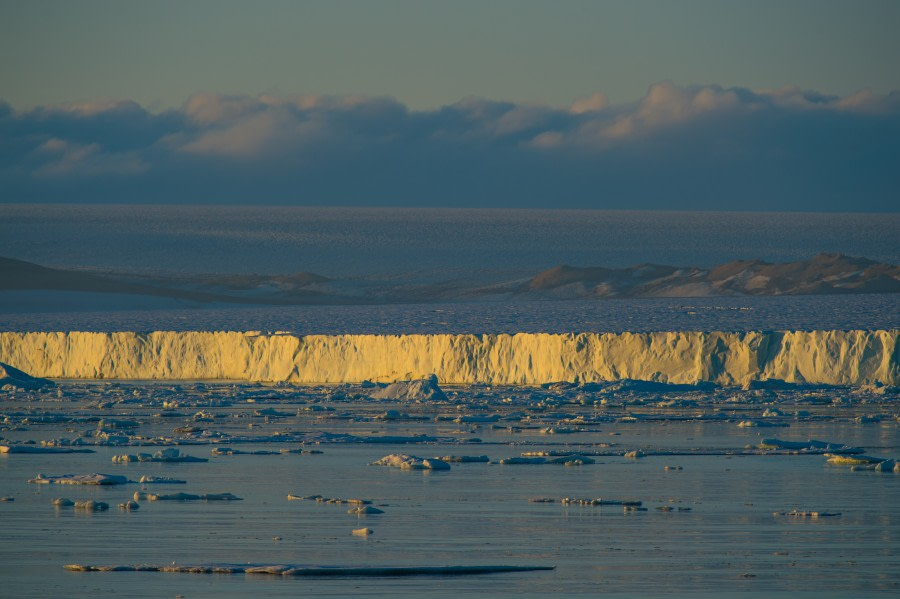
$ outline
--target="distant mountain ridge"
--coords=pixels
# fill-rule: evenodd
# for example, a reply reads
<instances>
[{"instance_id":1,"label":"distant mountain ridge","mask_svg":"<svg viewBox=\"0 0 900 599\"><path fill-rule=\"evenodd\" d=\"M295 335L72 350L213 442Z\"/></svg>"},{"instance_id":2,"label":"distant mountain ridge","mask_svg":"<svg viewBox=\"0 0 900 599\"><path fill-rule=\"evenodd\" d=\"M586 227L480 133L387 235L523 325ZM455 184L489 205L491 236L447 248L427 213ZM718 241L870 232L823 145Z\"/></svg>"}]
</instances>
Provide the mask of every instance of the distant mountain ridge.
<instances>
[{"instance_id":1,"label":"distant mountain ridge","mask_svg":"<svg viewBox=\"0 0 900 599\"><path fill-rule=\"evenodd\" d=\"M710 269L644 264L622 269L611 269L599 267L580 268L563 265L545 271L530 279L522 292L543 294L561 298L730 296L735 295L795 295L869 293L900 293L900 266L880 263L867 259L824 253L804 261L776 264L755 260L730 262Z\"/></svg>"},{"instance_id":2,"label":"distant mountain ridge","mask_svg":"<svg viewBox=\"0 0 900 599\"><path fill-rule=\"evenodd\" d=\"M448 282L416 284L406 281L345 279L331 278L308 272L279 275L237 274L158 277L49 268L24 261L0 257L0 291L46 291L111 294L165 298L196 303L227 303L281 305L423 303L483 300L545 300L676 297L756 296L871 293L900 293L900 266L839 254L820 254L807 260L776 264L755 260L739 260L708 268L642 264L625 268L558 266L524 279L483 284Z\"/></svg>"}]
</instances>

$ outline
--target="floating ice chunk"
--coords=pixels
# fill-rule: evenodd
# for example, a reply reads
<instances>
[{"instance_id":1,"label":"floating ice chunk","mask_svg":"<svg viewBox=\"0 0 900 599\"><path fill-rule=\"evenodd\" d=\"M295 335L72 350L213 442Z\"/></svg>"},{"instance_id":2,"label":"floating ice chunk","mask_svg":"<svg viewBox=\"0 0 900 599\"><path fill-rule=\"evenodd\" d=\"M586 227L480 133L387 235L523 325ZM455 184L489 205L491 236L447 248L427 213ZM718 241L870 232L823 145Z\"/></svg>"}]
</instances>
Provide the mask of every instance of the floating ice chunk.
<instances>
[{"instance_id":1,"label":"floating ice chunk","mask_svg":"<svg viewBox=\"0 0 900 599\"><path fill-rule=\"evenodd\" d=\"M167 462L206 462L209 460L205 458L199 458L183 454L176 448L167 448L154 453L152 461Z\"/></svg>"},{"instance_id":2,"label":"floating ice chunk","mask_svg":"<svg viewBox=\"0 0 900 599\"><path fill-rule=\"evenodd\" d=\"M57 476L46 476L38 473L37 477L28 481L29 483L48 484L96 485L111 485L126 484L131 482L124 476L95 473L94 474L76 475L69 474Z\"/></svg>"},{"instance_id":3,"label":"floating ice chunk","mask_svg":"<svg viewBox=\"0 0 900 599\"><path fill-rule=\"evenodd\" d=\"M596 463L594 459L580 455L569 455L565 456L552 457L546 460L546 464L560 464L566 466L577 466Z\"/></svg>"},{"instance_id":4,"label":"floating ice chunk","mask_svg":"<svg viewBox=\"0 0 900 599\"><path fill-rule=\"evenodd\" d=\"M443 401L447 399L445 394L438 384L438 377L433 374L425 379L398 382L392 383L383 388L374 391L369 395L375 399L386 399L416 401Z\"/></svg>"},{"instance_id":5,"label":"floating ice chunk","mask_svg":"<svg viewBox=\"0 0 900 599\"><path fill-rule=\"evenodd\" d=\"M893 460L885 460L875 465L874 470L880 472L900 472L900 462Z\"/></svg>"},{"instance_id":6,"label":"floating ice chunk","mask_svg":"<svg viewBox=\"0 0 900 599\"><path fill-rule=\"evenodd\" d=\"M93 565L67 564L63 566L65 570L81 572L153 572L215 574L263 574L305 577L328 577L343 576L370 577L439 576L479 575L486 574L554 570L556 566L519 566L493 565L457 566L385 566L363 567L323 566L263 565L253 566L233 564L191 565Z\"/></svg>"},{"instance_id":7,"label":"floating ice chunk","mask_svg":"<svg viewBox=\"0 0 900 599\"><path fill-rule=\"evenodd\" d=\"M569 427L547 427L538 431L542 434L552 435L559 434L571 434L583 431L579 428Z\"/></svg>"},{"instance_id":8,"label":"floating ice chunk","mask_svg":"<svg viewBox=\"0 0 900 599\"><path fill-rule=\"evenodd\" d=\"M153 476L144 475L140 478L139 482L143 484L186 484L186 481L169 477Z\"/></svg>"},{"instance_id":9,"label":"floating ice chunk","mask_svg":"<svg viewBox=\"0 0 900 599\"><path fill-rule=\"evenodd\" d=\"M16 390L31 391L54 386L56 384L47 379L32 376L22 371L7 364L0 362L0 389L9 390Z\"/></svg>"},{"instance_id":10,"label":"floating ice chunk","mask_svg":"<svg viewBox=\"0 0 900 599\"><path fill-rule=\"evenodd\" d=\"M828 517L836 517L841 516L841 512L808 511L802 511L794 509L788 512L774 512L773 515L777 517L788 517L802 519L816 519Z\"/></svg>"},{"instance_id":11,"label":"floating ice chunk","mask_svg":"<svg viewBox=\"0 0 900 599\"><path fill-rule=\"evenodd\" d=\"M58 454L81 453L94 453L94 450L88 449L75 449L68 447L44 446L22 445L0 445L0 453L21 454Z\"/></svg>"},{"instance_id":12,"label":"floating ice chunk","mask_svg":"<svg viewBox=\"0 0 900 599\"><path fill-rule=\"evenodd\" d=\"M790 425L786 423L778 422L774 422L762 420L744 420L738 423L738 427L744 428L759 427L789 427Z\"/></svg>"},{"instance_id":13,"label":"floating ice chunk","mask_svg":"<svg viewBox=\"0 0 900 599\"><path fill-rule=\"evenodd\" d=\"M434 458L427 458L423 460L423 465L426 469L435 470L450 470L451 468L450 464L440 459Z\"/></svg>"},{"instance_id":14,"label":"floating ice chunk","mask_svg":"<svg viewBox=\"0 0 900 599\"><path fill-rule=\"evenodd\" d=\"M381 420L400 420L409 418L409 414L398 412L400 411L391 409L375 417Z\"/></svg>"},{"instance_id":15,"label":"floating ice chunk","mask_svg":"<svg viewBox=\"0 0 900 599\"><path fill-rule=\"evenodd\" d=\"M263 409L259 409L254 411L254 415L263 417L267 416L272 417L288 417L296 415L294 413L276 410L275 408L265 408Z\"/></svg>"},{"instance_id":16,"label":"floating ice chunk","mask_svg":"<svg viewBox=\"0 0 900 599\"><path fill-rule=\"evenodd\" d=\"M774 450L783 450L798 451L806 453L823 453L827 452L835 454L843 454L862 453L862 449L852 447L837 443L832 443L814 440L812 439L805 441L796 442L783 440L775 438L766 438L757 446L759 449Z\"/></svg>"},{"instance_id":17,"label":"floating ice chunk","mask_svg":"<svg viewBox=\"0 0 900 599\"><path fill-rule=\"evenodd\" d=\"M459 456L451 455L449 456L443 456L437 459L450 463L488 463L490 460L487 455L473 456Z\"/></svg>"},{"instance_id":18,"label":"floating ice chunk","mask_svg":"<svg viewBox=\"0 0 900 599\"><path fill-rule=\"evenodd\" d=\"M881 417L876 415L863 415L856 417L855 422L860 424L871 423L877 423L881 422Z\"/></svg>"},{"instance_id":19,"label":"floating ice chunk","mask_svg":"<svg viewBox=\"0 0 900 599\"><path fill-rule=\"evenodd\" d=\"M131 500L119 504L119 509L125 511L134 511L140 508L140 504L135 501Z\"/></svg>"},{"instance_id":20,"label":"floating ice chunk","mask_svg":"<svg viewBox=\"0 0 900 599\"><path fill-rule=\"evenodd\" d=\"M581 466L585 464L593 464L594 460L588 457L578 454L572 453L567 453L559 456L545 457L542 455L535 456L531 455L524 455L520 457L505 458L499 461L504 465L521 465L560 464L564 466ZM528 453L537 453L548 454L552 452L525 452Z\"/></svg>"},{"instance_id":21,"label":"floating ice chunk","mask_svg":"<svg viewBox=\"0 0 900 599\"><path fill-rule=\"evenodd\" d=\"M52 500L52 504L58 507L71 507L75 505L75 502L67 498L55 498Z\"/></svg>"},{"instance_id":22,"label":"floating ice chunk","mask_svg":"<svg viewBox=\"0 0 900 599\"><path fill-rule=\"evenodd\" d=\"M147 453L131 454L125 454L113 456L112 461L115 463L148 462L180 463L191 462L208 462L208 458L199 458L181 453L179 449L175 448L167 448L151 454Z\"/></svg>"},{"instance_id":23,"label":"floating ice chunk","mask_svg":"<svg viewBox=\"0 0 900 599\"><path fill-rule=\"evenodd\" d=\"M262 450L249 451L237 450L230 447L218 447L211 450L211 455L218 456L245 455L280 455L288 452L284 451Z\"/></svg>"},{"instance_id":24,"label":"floating ice chunk","mask_svg":"<svg viewBox=\"0 0 900 599\"><path fill-rule=\"evenodd\" d=\"M365 528L354 529L351 534L357 536L367 536L373 534L374 532L372 529L364 527Z\"/></svg>"},{"instance_id":25,"label":"floating ice chunk","mask_svg":"<svg viewBox=\"0 0 900 599\"><path fill-rule=\"evenodd\" d=\"M74 507L76 510L93 511L105 511L109 509L109 504L103 502L91 500L79 502L74 502Z\"/></svg>"},{"instance_id":26,"label":"floating ice chunk","mask_svg":"<svg viewBox=\"0 0 900 599\"><path fill-rule=\"evenodd\" d=\"M824 456L828 458L827 463L834 465L853 466L871 464L877 464L886 460L885 459L871 456L861 455L845 455L841 454L825 453Z\"/></svg>"},{"instance_id":27,"label":"floating ice chunk","mask_svg":"<svg viewBox=\"0 0 900 599\"><path fill-rule=\"evenodd\" d=\"M230 493L206 494L191 494L182 492L171 494L157 494L136 492L134 495L134 501L148 500L146 501L238 501L243 499Z\"/></svg>"},{"instance_id":28,"label":"floating ice chunk","mask_svg":"<svg viewBox=\"0 0 900 599\"><path fill-rule=\"evenodd\" d=\"M386 466L404 469L421 470L451 470L450 465L446 462L437 458L425 459L415 456L404 454L390 454L374 462L373 465Z\"/></svg>"},{"instance_id":29,"label":"floating ice chunk","mask_svg":"<svg viewBox=\"0 0 900 599\"><path fill-rule=\"evenodd\" d=\"M509 458L501 459L499 464L506 465L538 465L547 463L547 458L543 457L511 457Z\"/></svg>"},{"instance_id":30,"label":"floating ice chunk","mask_svg":"<svg viewBox=\"0 0 900 599\"><path fill-rule=\"evenodd\" d=\"M370 505L364 505L348 510L347 514L366 515L382 514L385 512L383 510L374 507Z\"/></svg>"},{"instance_id":31,"label":"floating ice chunk","mask_svg":"<svg viewBox=\"0 0 900 599\"><path fill-rule=\"evenodd\" d=\"M496 413L491 415L466 415L460 416L454 419L453 422L458 423L493 423L498 421L500 417Z\"/></svg>"},{"instance_id":32,"label":"floating ice chunk","mask_svg":"<svg viewBox=\"0 0 900 599\"><path fill-rule=\"evenodd\" d=\"M328 498L318 494L314 495L300 496L292 494L288 494L286 498L290 501L294 501L298 500L303 501L315 501L319 503L338 504L347 504L361 506L372 504L372 500L353 498L348 499L332 498Z\"/></svg>"}]
</instances>

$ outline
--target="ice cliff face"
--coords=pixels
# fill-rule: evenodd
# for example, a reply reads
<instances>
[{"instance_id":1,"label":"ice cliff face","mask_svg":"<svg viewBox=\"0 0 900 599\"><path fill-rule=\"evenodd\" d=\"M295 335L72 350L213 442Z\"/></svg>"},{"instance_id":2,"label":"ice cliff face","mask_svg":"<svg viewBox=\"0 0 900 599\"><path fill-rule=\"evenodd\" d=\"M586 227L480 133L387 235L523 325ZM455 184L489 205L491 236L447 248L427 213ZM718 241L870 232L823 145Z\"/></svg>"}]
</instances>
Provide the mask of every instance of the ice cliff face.
<instances>
[{"instance_id":1,"label":"ice cliff face","mask_svg":"<svg viewBox=\"0 0 900 599\"><path fill-rule=\"evenodd\" d=\"M299 336L233 332L0 333L0 360L35 376L55 378L105 379L222 379L295 383L390 382L425 378L434 373L442 384L537 384L560 381L589 382L631 379L680 384L710 382L727 386L777 378L786 382L837 385L900 384L898 331L829 331L803 332L693 332L478 335L371 335Z\"/></svg>"}]
</instances>

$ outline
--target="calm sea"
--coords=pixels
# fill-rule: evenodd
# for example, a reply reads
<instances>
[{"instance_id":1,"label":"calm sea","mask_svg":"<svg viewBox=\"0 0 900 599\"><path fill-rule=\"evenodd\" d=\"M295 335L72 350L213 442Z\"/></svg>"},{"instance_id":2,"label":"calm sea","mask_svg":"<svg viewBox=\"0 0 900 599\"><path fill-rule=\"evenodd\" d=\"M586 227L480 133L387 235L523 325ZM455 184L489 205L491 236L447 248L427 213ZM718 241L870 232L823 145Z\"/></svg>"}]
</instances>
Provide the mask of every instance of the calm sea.
<instances>
[{"instance_id":1,"label":"calm sea","mask_svg":"<svg viewBox=\"0 0 900 599\"><path fill-rule=\"evenodd\" d=\"M490 455L493 460L571 443L569 436L473 427L436 419L428 405L373 405L370 409L420 410L426 418L383 423L369 419L349 400L321 419L298 389L296 398L274 407L309 416L290 424L295 430L387 430L393 434L479 435L484 444L385 445L372 443L322 446L323 455L229 456L198 464L112 464L111 456L141 448L99 447L96 454L0 454L0 495L14 499L0 503L0 596L35 597L377 597L527 597L768 596L817 597L895 596L899 589L898 558L900 475L827 468L821 456L710 456L700 451L634 460L613 456L581 468L460 464L448 472L421 473L368 466L387 453ZM508 211L145 206L0 206L0 255L60 267L152 273L280 273L310 271L333 277L383 277L414 280L528 275L557 264L623 266L647 262L705 267L735 259L798 260L826 251L900 263L899 215L556 211ZM47 311L30 291L0 314L0 330L264 329L312 333L378 333L855 328L896 328L900 320L895 295L671 299L396 306L167 309L106 310L98 293L66 312ZM249 416L250 408L214 407L235 391L222 386L209 391L209 407L189 403L177 419L159 417L161 399L183 400L183 392L171 385L143 389L97 388L119 401L113 408L90 392L79 404L70 399L71 383L61 393L32 401L9 394L0 403L0 436L13 440L86 436L108 419L142 418L148 440L184 425L276 432L288 424ZM740 428L733 422L680 420L604 423L577 438L582 443L616 442L621 448L742 448L770 435L797 441L815 438L858 445L875 456L898 457L900 438L896 409L878 403L879 421L856 423L854 409L863 407L847 389L820 392L835 417L799 420L775 431ZM551 564L556 571L462 578L284 579L277 577L143 573L75 573L62 570L62 564L160 564L217 562L346 565ZM236 493L240 502L146 502L138 512L119 512L115 506L141 487L56 487L26 483L38 474L110 472L136 479L145 474L186 479L187 485L162 487L161 492ZM528 502L537 496L633 498L644 501L648 512ZM367 519L348 514L345 506L287 501L286 494L372 498L386 513ZM108 501L111 511L94 514L55 509L50 500L61 496ZM840 517L811 520L773 517L791 509L842 512ZM788 397L770 395L753 408L796 409ZM479 389L460 391L471 408L492 411ZM84 420L53 423L34 418L54 409ZM186 453L209 457L209 445L182 447ZM349 532L363 525L376 530L370 538L355 537ZM528 406L530 391L515 399ZM281 449L265 444L241 449Z\"/></svg>"},{"instance_id":2,"label":"calm sea","mask_svg":"<svg viewBox=\"0 0 900 599\"><path fill-rule=\"evenodd\" d=\"M900 263L900 214L592 211L269 207L264 206L50 205L0 204L0 255L50 266L147 272L206 273L284 273L308 271L332 277L411 277L415 278L490 277L500 273L532 274L559 264L619 267L645 263L706 267L737 259L759 259L776 262L804 259L821 252L837 252L892 263Z\"/></svg>"},{"instance_id":3,"label":"calm sea","mask_svg":"<svg viewBox=\"0 0 900 599\"><path fill-rule=\"evenodd\" d=\"M0 454L0 494L15 501L0 502L0 595L12 597L204 597L217 599L247 597L646 597L651 596L828 597L895 596L900 589L897 559L900 546L900 475L829 467L819 455L763 456L704 455L703 448L739 450L769 435L797 441L814 438L863 446L871 455L896 456L900 445L896 420L859 424L836 408L809 408L838 418L808 419L774 431L738 427L736 421L699 421L685 420L605 422L573 435L541 435L537 429L514 431L486 425L478 429L435 418L451 406L337 403L334 412L309 412L301 390L295 404L275 403L276 410L309 416L271 421L251 415L258 403L203 409L213 417L193 424L212 430L280 430L479 437L483 443L395 445L368 443L316 445L324 454L210 456L210 445L182 445L183 453L211 459L206 463L111 463L113 454L157 451L158 447L98 447L94 454ZM312 579L271 576L123 572L83 573L63 571L63 564L173 564L217 563L370 566L487 565L554 565L554 571L453 578L445 577ZM482 463L454 464L450 471L422 472L368 465L386 454L400 452L423 456L486 455L494 461L532 451L557 450L611 441L619 448L673 448L689 455L652 456L637 460L610 455L585 466L510 466ZM244 501L224 502L143 501L136 513L117 510L142 484L107 487L28 484L37 474L115 473L136 480L146 474L187 480L183 485L146 485L149 493L234 493ZM160 409L132 403L102 410L82 403L74 414L141 420L144 435L171 435L172 428L192 423L188 408L178 419L151 416ZM18 439L72 436L72 424L41 423L35 419L53 403L15 403L8 411L28 409L35 422L1 434ZM348 515L348 505L286 500L288 494L372 499L385 513L371 516ZM647 512L625 512L621 506L566 506L558 501L564 497L642 500ZM97 514L52 506L53 497L107 502L112 509ZM365 417L390 407L423 415L422 419L389 423ZM459 389L468 413L493 413L478 390ZM794 509L842 514L818 519L773 516ZM285 449L278 443L233 446L244 451ZM230 388L210 388L210 400L227 400ZM525 410L528 391L505 391ZM171 387L157 386L174 402L184 397ZM375 530L368 538L350 534L362 526ZM136 387L132 393L149 403L147 388ZM576 410L590 418L598 410L579 406ZM531 498L554 498L556 503L533 503ZM59 400L71 415L69 397ZM534 422L557 417L546 412ZM89 421L74 428L97 427Z\"/></svg>"}]
</instances>

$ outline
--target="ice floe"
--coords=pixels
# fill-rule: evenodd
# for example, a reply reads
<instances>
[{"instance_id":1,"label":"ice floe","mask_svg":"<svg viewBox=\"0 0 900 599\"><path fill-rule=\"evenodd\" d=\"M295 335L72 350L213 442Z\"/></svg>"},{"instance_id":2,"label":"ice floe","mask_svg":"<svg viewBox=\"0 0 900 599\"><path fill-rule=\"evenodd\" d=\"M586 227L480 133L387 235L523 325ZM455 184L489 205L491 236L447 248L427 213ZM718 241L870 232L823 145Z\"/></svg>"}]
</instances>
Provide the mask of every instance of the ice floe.
<instances>
[{"instance_id":1,"label":"ice floe","mask_svg":"<svg viewBox=\"0 0 900 599\"><path fill-rule=\"evenodd\" d=\"M117 485L126 484L130 482L125 476L96 473L80 475L69 474L54 476L46 476L39 473L35 478L28 481L29 483L46 484L90 485Z\"/></svg>"},{"instance_id":2,"label":"ice floe","mask_svg":"<svg viewBox=\"0 0 900 599\"><path fill-rule=\"evenodd\" d=\"M238 501L243 499L230 493L191 494L182 492L169 494L160 494L140 492L135 492L134 497L134 501Z\"/></svg>"},{"instance_id":3,"label":"ice floe","mask_svg":"<svg viewBox=\"0 0 900 599\"><path fill-rule=\"evenodd\" d=\"M347 514L364 515L369 515L382 514L385 512L378 508L374 507L370 505L362 505L348 510Z\"/></svg>"},{"instance_id":4,"label":"ice floe","mask_svg":"<svg viewBox=\"0 0 900 599\"><path fill-rule=\"evenodd\" d=\"M54 382L44 378L34 377L29 374L0 361L0 389L7 391L31 391L55 386Z\"/></svg>"},{"instance_id":5,"label":"ice floe","mask_svg":"<svg viewBox=\"0 0 900 599\"><path fill-rule=\"evenodd\" d=\"M180 449L174 448L167 448L153 453L125 454L113 456L112 461L116 463L145 462L158 462L175 463L198 462L207 462L208 458L200 458L181 453Z\"/></svg>"},{"instance_id":6,"label":"ice floe","mask_svg":"<svg viewBox=\"0 0 900 599\"><path fill-rule=\"evenodd\" d=\"M105 502L90 500L80 501L74 502L74 509L79 510L95 512L98 511L107 511L109 508L109 504Z\"/></svg>"},{"instance_id":7,"label":"ice floe","mask_svg":"<svg viewBox=\"0 0 900 599\"><path fill-rule=\"evenodd\" d=\"M510 566L506 565L434 566L377 566L371 567L311 566L279 564L273 565L222 564L196 565L96 565L66 564L63 569L80 572L155 572L211 574L261 574L303 577L394 577L417 576L455 576L554 570L556 566Z\"/></svg>"},{"instance_id":8,"label":"ice floe","mask_svg":"<svg viewBox=\"0 0 900 599\"><path fill-rule=\"evenodd\" d=\"M384 387L370 392L370 396L374 399L385 399L409 401L441 401L446 400L446 396L443 391L439 386L437 375L432 375L424 379L394 382Z\"/></svg>"},{"instance_id":9,"label":"ice floe","mask_svg":"<svg viewBox=\"0 0 900 599\"><path fill-rule=\"evenodd\" d=\"M403 469L414 470L451 470L451 465L441 459L433 458L422 458L405 454L390 454L374 462L373 465L386 466Z\"/></svg>"},{"instance_id":10,"label":"ice floe","mask_svg":"<svg viewBox=\"0 0 900 599\"><path fill-rule=\"evenodd\" d=\"M157 476L149 475L145 475L140 478L138 482L142 484L186 484L186 481L174 478L168 477Z\"/></svg>"},{"instance_id":11,"label":"ice floe","mask_svg":"<svg viewBox=\"0 0 900 599\"><path fill-rule=\"evenodd\" d=\"M787 517L799 519L816 519L830 517L838 517L842 515L841 512L809 511L803 511L794 509L786 512L774 512L773 515L777 517Z\"/></svg>"}]
</instances>

